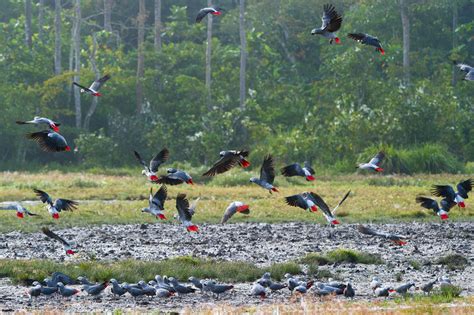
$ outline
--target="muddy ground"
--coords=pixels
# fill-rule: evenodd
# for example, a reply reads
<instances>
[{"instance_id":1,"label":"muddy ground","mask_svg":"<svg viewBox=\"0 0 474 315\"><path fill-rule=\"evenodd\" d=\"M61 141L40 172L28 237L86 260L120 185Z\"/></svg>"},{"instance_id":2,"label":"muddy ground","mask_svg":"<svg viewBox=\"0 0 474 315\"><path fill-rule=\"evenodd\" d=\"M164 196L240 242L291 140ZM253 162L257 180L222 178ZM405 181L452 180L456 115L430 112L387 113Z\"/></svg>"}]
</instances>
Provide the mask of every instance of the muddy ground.
<instances>
[{"instance_id":1,"label":"muddy ground","mask_svg":"<svg viewBox=\"0 0 474 315\"><path fill-rule=\"evenodd\" d=\"M386 263L382 265L368 265L345 263L320 267L328 269L343 281L350 281L356 289L357 299L373 299L369 284L373 276L378 276L385 284L396 286L412 280L418 285L441 276L448 276L454 284L463 288L462 296L474 295L474 267L474 222L454 222L450 223L417 223L375 224L370 227L406 235L410 238L406 246L398 246L384 240L359 234L355 225L342 225L335 228L313 224L297 223L274 224L250 223L219 225L201 225L199 234L188 234L181 226L166 224L100 226L88 228L73 228L55 231L64 238L75 241L83 257L92 256L99 260L117 260L129 258L148 260L157 260L170 257L188 255L217 259L252 262L261 266L277 262L293 261L309 252L325 252L338 248L346 248L379 254ZM195 307L215 303L223 303L231 305L244 305L265 303L284 302L291 298L288 290L272 295L263 302L257 298L249 297L250 283L237 284L231 293L223 296L218 300L209 296L194 294L169 299L143 298L136 301L128 296L115 300L108 290L100 299L93 299L82 294L67 300L58 296L40 298L31 303L25 293L26 287L13 285L8 279L0 279L0 311L31 309L46 309L77 311L128 309L138 307L150 310L179 310L185 307ZM0 234L0 258L26 259L31 258L53 259L59 261L72 259L65 256L61 247L41 234L25 234L18 232ZM465 269L453 271L434 263L439 257L458 252L471 262ZM413 261L420 262L421 268L412 267ZM397 275L403 279L397 282Z\"/></svg>"}]
</instances>

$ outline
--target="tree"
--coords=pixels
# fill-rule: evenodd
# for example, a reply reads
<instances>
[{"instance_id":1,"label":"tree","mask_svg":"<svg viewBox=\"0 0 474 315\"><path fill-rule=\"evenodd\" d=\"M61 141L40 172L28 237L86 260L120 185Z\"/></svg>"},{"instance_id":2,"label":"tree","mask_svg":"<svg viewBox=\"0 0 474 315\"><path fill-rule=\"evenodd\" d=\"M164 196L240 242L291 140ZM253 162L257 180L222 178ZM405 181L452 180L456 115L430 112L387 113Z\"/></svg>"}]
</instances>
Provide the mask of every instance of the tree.
<instances>
[{"instance_id":1,"label":"tree","mask_svg":"<svg viewBox=\"0 0 474 315\"><path fill-rule=\"evenodd\" d=\"M104 0L104 30L108 32L112 33L111 15L112 11L113 0Z\"/></svg>"},{"instance_id":2,"label":"tree","mask_svg":"<svg viewBox=\"0 0 474 315\"><path fill-rule=\"evenodd\" d=\"M452 0L452 48L453 50L457 48L458 44L457 36L456 31L458 23L458 7L457 0ZM455 86L457 82L457 80L458 70L456 65L452 65L452 85Z\"/></svg>"},{"instance_id":3,"label":"tree","mask_svg":"<svg viewBox=\"0 0 474 315\"><path fill-rule=\"evenodd\" d=\"M408 7L407 0L400 0L400 7L402 24L403 38L403 66L404 80L405 84L410 84L410 23L408 13Z\"/></svg>"},{"instance_id":4,"label":"tree","mask_svg":"<svg viewBox=\"0 0 474 315\"><path fill-rule=\"evenodd\" d=\"M57 75L58 75L62 72L61 59L61 43L62 45L61 38L61 8L62 10L61 0L55 0L55 17L54 21L55 39L54 67L55 73Z\"/></svg>"},{"instance_id":5,"label":"tree","mask_svg":"<svg viewBox=\"0 0 474 315\"><path fill-rule=\"evenodd\" d=\"M137 59L137 65L136 88L136 112L140 114L143 110L143 99L144 101L143 92L143 88L144 66L144 48L145 26L146 15L145 0L139 0L139 10L137 18L138 26L138 31L137 52L138 50Z\"/></svg>"},{"instance_id":6,"label":"tree","mask_svg":"<svg viewBox=\"0 0 474 315\"><path fill-rule=\"evenodd\" d=\"M160 51L162 47L161 32L162 32L161 11L161 0L155 0L154 9L155 9L154 16L154 22L155 26L154 33L154 46L156 51Z\"/></svg>"},{"instance_id":7,"label":"tree","mask_svg":"<svg viewBox=\"0 0 474 315\"><path fill-rule=\"evenodd\" d=\"M95 32L92 37L92 45L91 52L89 55L89 60L93 71L95 76L95 80L98 80L100 77L100 73L97 67L96 59L97 45L97 35ZM92 102L84 120L83 128L87 131L89 130L90 125L90 121L92 117L96 110L98 103L98 97L94 97L92 98Z\"/></svg>"},{"instance_id":8,"label":"tree","mask_svg":"<svg viewBox=\"0 0 474 315\"><path fill-rule=\"evenodd\" d=\"M25 42L28 47L31 48L32 44L32 35L31 22L32 18L31 5L31 0L24 0L25 20Z\"/></svg>"},{"instance_id":9,"label":"tree","mask_svg":"<svg viewBox=\"0 0 474 315\"><path fill-rule=\"evenodd\" d=\"M209 111L212 110L212 105L211 82L211 65L212 43L212 26L213 18L211 14L208 14L207 17L208 21L207 28L207 42L206 53L205 76L205 81L207 101L207 107ZM208 7L212 6L212 1L208 0Z\"/></svg>"},{"instance_id":10,"label":"tree","mask_svg":"<svg viewBox=\"0 0 474 315\"><path fill-rule=\"evenodd\" d=\"M246 91L246 73L247 51L247 46L245 26L245 0L240 0L240 13L239 17L240 41L241 45L240 50L241 54L240 67L240 107L242 110L245 109Z\"/></svg>"},{"instance_id":11,"label":"tree","mask_svg":"<svg viewBox=\"0 0 474 315\"><path fill-rule=\"evenodd\" d=\"M44 39L44 29L43 31L44 23L45 4L45 0L39 0L38 9L38 35L40 40L43 41Z\"/></svg>"},{"instance_id":12,"label":"tree","mask_svg":"<svg viewBox=\"0 0 474 315\"><path fill-rule=\"evenodd\" d=\"M80 80L81 60L81 36L80 38L81 30L81 18L82 20L81 11L81 0L75 0L75 11L73 27L74 31L73 35L74 49L74 65L75 63L74 72L74 81L79 82ZM77 128L81 128L82 116L81 102L80 95L80 91L77 87L74 90L75 118L75 124Z\"/></svg>"}]
</instances>

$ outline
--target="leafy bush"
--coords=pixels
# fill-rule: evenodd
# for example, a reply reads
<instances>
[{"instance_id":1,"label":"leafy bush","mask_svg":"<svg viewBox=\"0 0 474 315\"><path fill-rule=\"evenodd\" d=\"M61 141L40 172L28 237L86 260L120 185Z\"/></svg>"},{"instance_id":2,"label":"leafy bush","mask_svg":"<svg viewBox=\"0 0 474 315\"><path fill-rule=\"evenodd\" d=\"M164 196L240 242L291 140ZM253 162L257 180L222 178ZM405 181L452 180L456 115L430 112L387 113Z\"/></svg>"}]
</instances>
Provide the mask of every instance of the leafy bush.
<instances>
[{"instance_id":1,"label":"leafy bush","mask_svg":"<svg viewBox=\"0 0 474 315\"><path fill-rule=\"evenodd\" d=\"M456 159L454 155L449 152L446 147L438 144L426 144L420 147L409 149L396 149L392 147L379 148L377 147L369 147L360 155L359 160L364 161L368 160L377 152L382 149L385 152L386 156L382 166L386 173L411 174L418 173L429 173L433 174L442 173L456 173L465 171L462 163Z\"/></svg>"},{"instance_id":2,"label":"leafy bush","mask_svg":"<svg viewBox=\"0 0 474 315\"><path fill-rule=\"evenodd\" d=\"M117 151L117 146L111 138L106 136L101 128L98 133L82 134L76 140L76 142L79 154L85 166L91 167L99 165L102 166L121 165L120 156Z\"/></svg>"},{"instance_id":3,"label":"leafy bush","mask_svg":"<svg viewBox=\"0 0 474 315\"><path fill-rule=\"evenodd\" d=\"M464 269L469 263L468 259L463 256L459 254L450 254L436 260L437 265L438 264L445 265L448 269L453 270L460 269Z\"/></svg>"},{"instance_id":4,"label":"leafy bush","mask_svg":"<svg viewBox=\"0 0 474 315\"><path fill-rule=\"evenodd\" d=\"M300 259L300 262L305 264L312 265L324 265L332 263L339 263L346 262L350 263L371 264L382 264L383 262L379 255L368 253L358 251L349 249L335 249L337 250L330 251L324 255L313 253L309 253L304 257Z\"/></svg>"}]
</instances>

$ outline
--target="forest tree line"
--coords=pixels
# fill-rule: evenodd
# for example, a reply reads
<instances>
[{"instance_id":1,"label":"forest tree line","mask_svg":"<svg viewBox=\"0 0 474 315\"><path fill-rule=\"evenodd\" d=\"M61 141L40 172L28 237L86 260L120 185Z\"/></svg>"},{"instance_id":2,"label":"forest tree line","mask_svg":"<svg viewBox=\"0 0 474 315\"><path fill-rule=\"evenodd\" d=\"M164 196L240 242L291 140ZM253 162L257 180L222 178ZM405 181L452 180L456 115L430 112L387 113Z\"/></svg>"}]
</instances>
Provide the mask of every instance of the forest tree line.
<instances>
[{"instance_id":1,"label":"forest tree line","mask_svg":"<svg viewBox=\"0 0 474 315\"><path fill-rule=\"evenodd\" d=\"M70 165L121 167L134 164L133 149L149 157L165 146L171 150L171 159L198 165L212 163L220 150L248 148L257 160L270 151L282 162L299 162L308 160L317 165L351 171L355 160L382 148L401 158L406 155L445 159L443 163L429 162L425 171L461 171L466 162L474 161L474 83L462 80L463 75L454 65L454 61L474 64L474 3L470 0L331 0L343 17L342 28L338 33L343 44L337 45L310 33L312 28L319 27L325 0L137 0L8 0L2 2L0 40L0 100L2 108L0 117L1 143L0 165L1 169L20 169L33 166ZM62 132L76 153L45 154L23 136L34 127L16 126L14 121L32 119L36 114L62 122ZM83 96L71 83L75 81L87 84L105 74L113 76L102 89L102 97ZM379 37L386 52L384 56L347 38L348 32L363 32ZM214 4L226 9L221 16L206 18L200 23L194 23L199 8ZM394 168L403 172L403 165Z\"/></svg>"}]
</instances>

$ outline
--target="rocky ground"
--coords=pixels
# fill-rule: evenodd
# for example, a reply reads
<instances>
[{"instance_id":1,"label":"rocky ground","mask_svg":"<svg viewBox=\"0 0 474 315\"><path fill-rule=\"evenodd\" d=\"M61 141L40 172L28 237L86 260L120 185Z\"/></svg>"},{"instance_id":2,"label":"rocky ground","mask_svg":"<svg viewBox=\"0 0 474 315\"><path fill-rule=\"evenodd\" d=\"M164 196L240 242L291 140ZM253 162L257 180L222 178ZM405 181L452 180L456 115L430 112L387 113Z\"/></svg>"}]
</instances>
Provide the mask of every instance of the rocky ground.
<instances>
[{"instance_id":1,"label":"rocky ground","mask_svg":"<svg viewBox=\"0 0 474 315\"><path fill-rule=\"evenodd\" d=\"M310 252L325 252L338 248L346 248L380 254L386 264L380 265L367 265L346 263L321 267L330 269L339 279L353 283L359 299L372 299L369 283L373 276L378 276L384 283L396 286L408 281L420 284L437 277L448 276L453 283L465 289L461 295L474 295L474 270L473 266L474 222L375 224L370 227L406 235L410 238L407 245L401 247L382 240L359 234L355 225L342 225L335 228L311 224L297 223L275 224L251 223L220 225L201 225L199 234L188 234L181 226L168 224L103 226L87 228L73 228L55 231L60 235L77 243L77 250L83 253L83 257L94 257L98 260L118 260L128 258L147 260L157 260L169 257L188 255L236 261L246 261L261 265L294 260ZM168 310L215 303L226 303L232 305L242 305L262 303L258 298L249 298L248 294L251 284L236 284L234 291L217 301L213 298L196 294L164 300L147 298L134 301L130 296L115 300L108 292L99 300L80 295L70 299L55 297L41 297L31 304L25 293L25 287L12 285L8 279L0 279L0 311L39 308L63 309L80 311L125 309L137 307ZM28 259L33 258L60 260L71 259L65 256L61 247L41 234L26 234L13 232L0 235L0 258ZM451 271L433 262L438 258L453 253L463 254L471 263L463 270ZM289 291L270 296L264 303L284 302L290 298ZM413 261L420 262L420 268L413 268Z\"/></svg>"}]
</instances>

